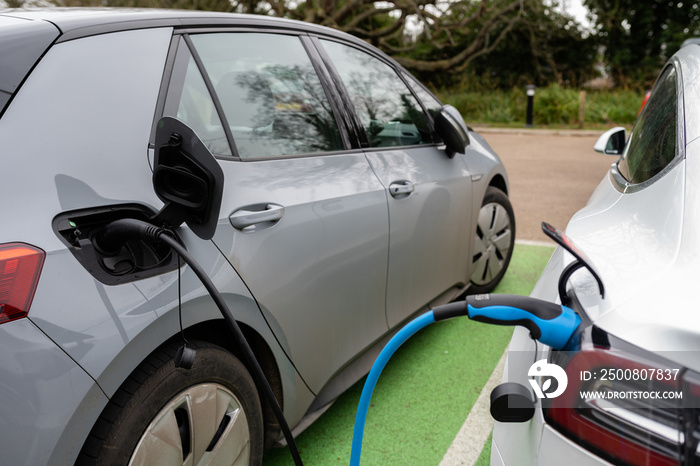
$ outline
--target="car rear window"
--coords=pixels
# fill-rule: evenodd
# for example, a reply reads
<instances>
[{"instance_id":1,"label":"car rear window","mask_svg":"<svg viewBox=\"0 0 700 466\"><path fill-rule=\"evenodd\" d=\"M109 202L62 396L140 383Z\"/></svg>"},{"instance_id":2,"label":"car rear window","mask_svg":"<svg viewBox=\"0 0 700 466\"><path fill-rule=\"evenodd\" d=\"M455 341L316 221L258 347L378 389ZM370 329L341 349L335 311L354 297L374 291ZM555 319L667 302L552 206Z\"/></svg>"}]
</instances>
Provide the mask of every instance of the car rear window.
<instances>
[{"instance_id":1,"label":"car rear window","mask_svg":"<svg viewBox=\"0 0 700 466\"><path fill-rule=\"evenodd\" d=\"M618 169L627 181L636 184L642 183L654 177L673 161L677 153L678 111L677 74L674 67L669 66L662 74L656 84L648 101L638 119L633 129L628 142L628 149L618 163Z\"/></svg>"},{"instance_id":2,"label":"car rear window","mask_svg":"<svg viewBox=\"0 0 700 466\"><path fill-rule=\"evenodd\" d=\"M30 70L59 34L57 28L50 23L43 21L32 21L8 16L0 15L0 63L3 63L0 67L0 116L4 111L6 106Z\"/></svg>"}]
</instances>

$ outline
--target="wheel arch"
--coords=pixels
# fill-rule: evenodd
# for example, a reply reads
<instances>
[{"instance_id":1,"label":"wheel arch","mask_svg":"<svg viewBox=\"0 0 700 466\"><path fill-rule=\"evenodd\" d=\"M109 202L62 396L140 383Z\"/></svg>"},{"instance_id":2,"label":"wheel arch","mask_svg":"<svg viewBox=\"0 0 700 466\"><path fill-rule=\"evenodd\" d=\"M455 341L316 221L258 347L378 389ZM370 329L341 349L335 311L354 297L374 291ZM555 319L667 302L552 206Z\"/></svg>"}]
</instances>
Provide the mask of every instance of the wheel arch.
<instances>
[{"instance_id":1,"label":"wheel arch","mask_svg":"<svg viewBox=\"0 0 700 466\"><path fill-rule=\"evenodd\" d=\"M245 364L226 349L206 341L189 339L189 347L197 352L194 365L186 369L174 365L178 347L183 343L180 335L163 343L142 361L105 406L79 451L75 465L112 464L125 464L119 457L130 456L133 452L132 448L138 445L138 440L121 441L125 434L133 437L132 432L137 434L136 440L144 433L141 429L153 421L160 411L183 393L198 384L229 384L231 390L242 389L236 394L238 407L247 405L245 413L260 413L262 409L255 397L256 387L250 374L245 374ZM256 425L253 431L257 433L253 457L260 459L262 454L264 426L262 416L248 416L249 422ZM205 415L212 415L211 410L199 411ZM207 395L205 399L213 399Z\"/></svg>"},{"instance_id":2,"label":"wheel arch","mask_svg":"<svg viewBox=\"0 0 700 466\"><path fill-rule=\"evenodd\" d=\"M494 187L502 191L507 195L509 195L507 182L503 176L499 173L494 176L490 179L488 186L490 187Z\"/></svg>"},{"instance_id":3,"label":"wheel arch","mask_svg":"<svg viewBox=\"0 0 700 466\"><path fill-rule=\"evenodd\" d=\"M230 309L236 311L236 320L259 362L282 409L294 407L297 387L294 368L284 356L285 350L280 346L272 347L277 341L252 297L239 293L230 292L222 294ZM181 345L183 340L178 309L174 307L154 319L129 340L118 352L108 354L109 358L96 380L105 394L111 399L128 379L138 370L139 365L164 347L170 345ZM189 341L200 341L218 346L235 356L252 373L249 362L245 359L242 349L235 341L232 333L212 299L205 294L183 303L184 337ZM265 432L265 446L271 446L279 437L279 428L273 412L260 387L256 386L263 411L263 420ZM94 412L96 422L103 409Z\"/></svg>"},{"instance_id":4,"label":"wheel arch","mask_svg":"<svg viewBox=\"0 0 700 466\"><path fill-rule=\"evenodd\" d=\"M239 326L255 355L265 375L280 406L284 410L284 393L280 370L272 350L263 337L253 328L239 321ZM224 348L238 358L252 374L250 364L245 358L241 349L235 342L233 334L224 321L221 319L204 321L187 328L185 332L186 338L208 342ZM265 448L271 447L277 439L280 429L268 400L265 397L261 389L257 387L260 400L263 407L263 419L265 430ZM181 335L174 335L171 340L178 340Z\"/></svg>"},{"instance_id":5,"label":"wheel arch","mask_svg":"<svg viewBox=\"0 0 700 466\"><path fill-rule=\"evenodd\" d=\"M222 318L200 321L184 329L184 336L188 342L194 341L217 346L236 357L247 369L251 373L250 363L246 360L240 347L234 340L232 332ZM280 371L274 353L261 334L250 326L240 321L237 321L248 343L251 347L259 362L281 407L285 404L284 389ZM270 448L279 437L280 428L272 410L260 387L256 385L259 400L262 407L265 449ZM163 353L163 348L178 346L184 343L182 334L178 331L163 341L144 357L124 380L122 385L130 382L134 377L138 378L143 363L147 362L154 355ZM97 427L100 418L113 402L108 402L96 412L97 417L90 431ZM87 446L90 439L89 435L80 451ZM110 398L114 398L119 393L118 389Z\"/></svg>"}]
</instances>

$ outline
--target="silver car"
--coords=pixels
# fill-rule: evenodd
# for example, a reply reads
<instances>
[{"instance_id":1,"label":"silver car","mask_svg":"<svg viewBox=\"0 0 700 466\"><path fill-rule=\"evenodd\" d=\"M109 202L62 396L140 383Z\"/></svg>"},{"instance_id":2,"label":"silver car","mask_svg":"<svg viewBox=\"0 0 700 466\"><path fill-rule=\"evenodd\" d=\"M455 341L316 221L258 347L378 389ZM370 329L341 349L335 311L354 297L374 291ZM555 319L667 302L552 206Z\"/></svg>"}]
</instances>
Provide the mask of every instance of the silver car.
<instances>
[{"instance_id":1,"label":"silver car","mask_svg":"<svg viewBox=\"0 0 700 466\"><path fill-rule=\"evenodd\" d=\"M533 399L536 407L531 416L514 416L515 422L495 422L490 465L599 465L608 464L641 465L700 465L700 316L695 287L699 276L700 228L700 104L700 45L691 44L681 48L664 67L628 139L623 128L612 129L600 138L594 149L619 157L584 207L571 220L566 230L567 237L586 255L603 284L603 289L589 270L579 269L567 281L565 272L574 259L563 248L557 248L531 295L549 301L568 301L586 322L566 351L553 351L533 341L525 330L516 330L510 345L504 381L531 388L549 388ZM546 367L561 377L539 377L536 367Z\"/></svg>"},{"instance_id":2,"label":"silver car","mask_svg":"<svg viewBox=\"0 0 700 466\"><path fill-rule=\"evenodd\" d=\"M195 133L196 143L213 153L225 179L219 210L199 212L203 220L213 217L212 240L202 240L194 227L176 229L177 238L195 256L222 294L252 348L295 434L299 432L366 373L384 343L410 316L469 291L489 291L500 281L510 260L515 233L505 168L483 138L467 128L455 109L443 105L405 70L365 42L327 28L265 17L196 12L77 10L0 12L0 137L3 222L0 228L0 445L3 464L155 464L197 464L208 457L235 464L259 464L264 450L280 440L279 427L260 394L211 297L192 272L168 247L132 238L113 254L102 253L93 238L106 224L118 219L154 219L169 198L154 189L152 178L159 151L178 138L159 146L161 117L174 117ZM192 369L176 367L174 361L184 341L197 352ZM173 182L173 192L187 199L197 189L192 184Z\"/></svg>"}]
</instances>

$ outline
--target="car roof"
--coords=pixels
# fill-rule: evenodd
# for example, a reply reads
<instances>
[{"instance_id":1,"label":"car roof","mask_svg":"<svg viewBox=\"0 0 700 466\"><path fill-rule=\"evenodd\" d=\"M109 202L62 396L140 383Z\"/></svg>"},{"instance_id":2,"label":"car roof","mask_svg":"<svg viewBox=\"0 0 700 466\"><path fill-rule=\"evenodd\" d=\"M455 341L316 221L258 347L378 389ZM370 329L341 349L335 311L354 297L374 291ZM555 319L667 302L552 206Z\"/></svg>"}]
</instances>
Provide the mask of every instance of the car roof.
<instances>
[{"instance_id":1,"label":"car roof","mask_svg":"<svg viewBox=\"0 0 700 466\"><path fill-rule=\"evenodd\" d=\"M204 11L159 9L97 8L48 8L46 9L17 9L0 11L0 16L36 21L45 21L53 24L63 33L57 42L61 42L91 35L127 30L155 27L190 27L243 26L290 30L336 37L366 45L366 43L348 34L324 26L293 20L260 15L253 15Z\"/></svg>"}]
</instances>

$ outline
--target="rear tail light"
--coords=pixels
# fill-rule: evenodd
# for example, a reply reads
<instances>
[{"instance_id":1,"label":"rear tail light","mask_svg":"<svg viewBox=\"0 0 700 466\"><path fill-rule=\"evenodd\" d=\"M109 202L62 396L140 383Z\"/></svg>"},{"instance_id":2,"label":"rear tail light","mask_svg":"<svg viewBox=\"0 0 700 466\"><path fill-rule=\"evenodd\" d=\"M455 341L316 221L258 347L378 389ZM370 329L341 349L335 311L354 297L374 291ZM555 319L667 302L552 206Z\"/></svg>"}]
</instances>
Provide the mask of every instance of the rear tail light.
<instances>
[{"instance_id":1,"label":"rear tail light","mask_svg":"<svg viewBox=\"0 0 700 466\"><path fill-rule=\"evenodd\" d=\"M26 317L34 295L46 254L41 250L32 246L20 243L9 243L0 245L0 324L21 318Z\"/></svg>"},{"instance_id":2,"label":"rear tail light","mask_svg":"<svg viewBox=\"0 0 700 466\"><path fill-rule=\"evenodd\" d=\"M637 466L648 465L700 465L700 452L698 445L700 434L700 375L685 369L664 356L647 352L605 335L606 347L587 344L581 351L553 353L552 362L566 369L569 384L564 394L545 402L545 419L558 431L612 463Z\"/></svg>"}]
</instances>

